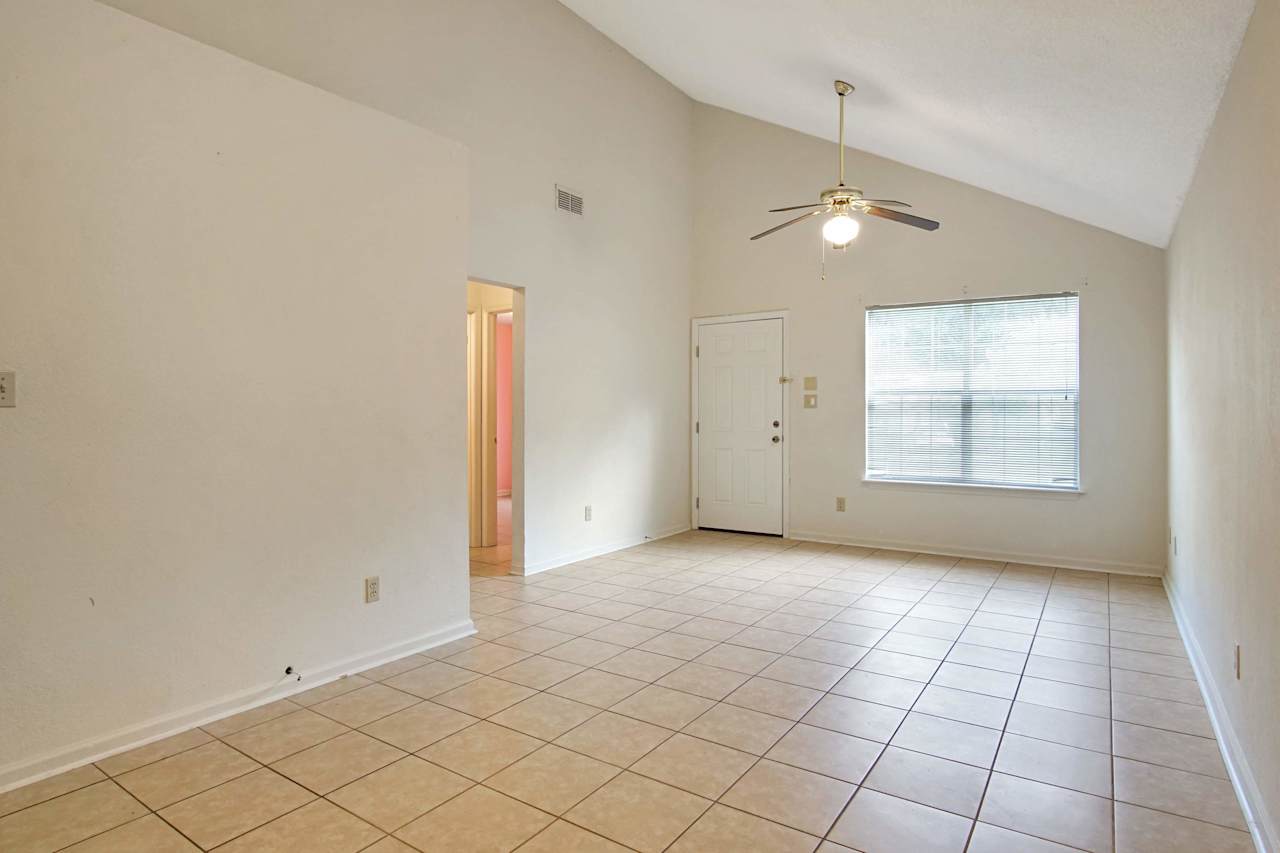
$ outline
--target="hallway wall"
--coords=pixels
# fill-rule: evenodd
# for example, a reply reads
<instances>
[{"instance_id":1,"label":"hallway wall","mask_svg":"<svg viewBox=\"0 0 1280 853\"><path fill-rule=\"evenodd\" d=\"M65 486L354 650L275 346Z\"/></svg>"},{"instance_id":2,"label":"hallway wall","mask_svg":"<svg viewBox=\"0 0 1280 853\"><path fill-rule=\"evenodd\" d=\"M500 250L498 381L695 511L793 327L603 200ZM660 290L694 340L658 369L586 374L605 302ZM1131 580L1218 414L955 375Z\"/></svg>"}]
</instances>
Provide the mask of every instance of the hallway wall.
<instances>
[{"instance_id":1,"label":"hallway wall","mask_svg":"<svg viewBox=\"0 0 1280 853\"><path fill-rule=\"evenodd\" d=\"M1220 728L1220 738L1231 755L1258 828L1272 850L1280 850L1280 740L1276 725L1280 696L1280 623L1275 616L1280 590L1280 258L1280 1L1259 0L1174 234L1168 257L1170 534L1178 548L1170 546L1168 583ZM1234 676L1235 644L1241 647L1241 678Z\"/></svg>"},{"instance_id":2,"label":"hallway wall","mask_svg":"<svg viewBox=\"0 0 1280 853\"><path fill-rule=\"evenodd\" d=\"M112 5L250 60L462 142L470 151L470 274L476 278L525 288L527 306L525 335L526 569L533 571L678 530L688 525L688 331L691 243L692 100L554 0L273 0L106 0ZM585 214L581 219L556 209L557 183L584 194ZM592 522L584 521L584 506L593 505Z\"/></svg>"},{"instance_id":3,"label":"hallway wall","mask_svg":"<svg viewBox=\"0 0 1280 853\"><path fill-rule=\"evenodd\" d=\"M464 504L431 484L464 482L463 418L466 153L454 142L88 0L0 2L0 366L18 371L18 404L0 415L0 787L469 633ZM381 578L381 601L364 604L363 578Z\"/></svg>"}]
</instances>

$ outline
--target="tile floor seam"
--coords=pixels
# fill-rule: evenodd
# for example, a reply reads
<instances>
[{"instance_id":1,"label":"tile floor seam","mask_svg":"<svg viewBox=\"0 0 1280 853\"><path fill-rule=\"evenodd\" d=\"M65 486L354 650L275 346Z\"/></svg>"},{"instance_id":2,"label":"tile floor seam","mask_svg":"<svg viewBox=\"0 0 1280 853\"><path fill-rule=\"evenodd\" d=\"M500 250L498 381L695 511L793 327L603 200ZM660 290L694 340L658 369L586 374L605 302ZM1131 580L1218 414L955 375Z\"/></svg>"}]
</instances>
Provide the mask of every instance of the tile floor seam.
<instances>
[{"instance_id":1,"label":"tile floor seam","mask_svg":"<svg viewBox=\"0 0 1280 853\"><path fill-rule=\"evenodd\" d=\"M226 845L271 823L292 814L325 798L314 794L308 801L275 816L266 821L244 830L229 838L222 840L214 847L208 849L213 850ZM185 837L199 850L203 851L207 849L198 844L194 839L187 836L176 826L157 813L154 814Z\"/></svg>"},{"instance_id":2,"label":"tile floor seam","mask_svg":"<svg viewBox=\"0 0 1280 853\"><path fill-rule=\"evenodd\" d=\"M106 780L99 780L99 782L106 781L114 782L116 788L120 790L126 795L132 798L141 808L145 809L145 813L115 826L109 827L93 834L71 842L57 849L54 853L58 853L80 843L116 830L123 826L126 826L136 821L152 815L159 817L157 813L122 786L115 782L113 777L108 776ZM198 849L200 845L195 845Z\"/></svg>"},{"instance_id":3,"label":"tile floor seam","mask_svg":"<svg viewBox=\"0 0 1280 853\"><path fill-rule=\"evenodd\" d=\"M1115 768L1115 715L1114 668L1111 664L1110 650L1108 650L1108 662L1107 679L1109 694L1108 709L1110 719L1107 726L1108 744L1111 755L1109 763L1111 782L1112 815L1111 830L1111 839L1112 851L1116 850L1117 842L1117 837L1115 807L1115 781L1116 777ZM1108 590L1107 603L1107 622L1108 638L1110 638L1112 611L1110 588L1112 580L1108 574L1106 581Z\"/></svg>"},{"instance_id":4,"label":"tile floor seam","mask_svg":"<svg viewBox=\"0 0 1280 853\"><path fill-rule=\"evenodd\" d=\"M976 807L973 822L970 826L964 847L966 852L972 844L973 836L982 813L990 787L990 783L995 773L995 765L998 760L1008 726L1008 717L1006 716L1005 724L1001 729L995 751L992 756L992 764L983 786L983 790ZM1010 714L1019 694L1030 655L1028 654L1023 661L1022 667L1018 677L1018 682L1013 691L1013 697L1010 701ZM1045 597L1045 601L1041 603L1040 610L1036 618L1036 631L1033 637L1038 636L1049 592L1052 588L1052 576ZM1114 814L1112 821L1114 826Z\"/></svg>"},{"instance_id":5,"label":"tile floor seam","mask_svg":"<svg viewBox=\"0 0 1280 853\"><path fill-rule=\"evenodd\" d=\"M116 756L153 745L169 738L177 736L185 732L179 732L172 735L157 739L151 743L124 749L89 763L103 773L106 778L114 779L127 773L153 765L165 760L194 750L207 745L210 741L203 742L139 765L113 775L100 767L99 762L105 761ZM200 727L194 727L209 736L213 740L218 739Z\"/></svg>"},{"instance_id":6,"label":"tile floor seam","mask_svg":"<svg viewBox=\"0 0 1280 853\"><path fill-rule=\"evenodd\" d=\"M829 840L833 843L839 843L830 838L831 833L839 823L861 790L863 790L865 781L869 778L883 759L892 742L915 708L924 692L923 688L912 702L910 707L906 709L902 717L894 728L893 732L883 744L875 759L864 774L849 799L842 808L832 823L821 837L825 840ZM901 614L891 627L885 630L885 636L895 627L907 614ZM947 652L948 656L954 647L959 641L959 633L956 639L952 640ZM972 618L972 613L968 622L967 620L964 627L967 627ZM926 687L932 683L932 675L929 682L926 682ZM958 558L952 565L953 568L960 560ZM930 591L936 585L937 581L930 586ZM942 665L940 661L938 669ZM899 797L902 799L909 799L904 797ZM974 614L977 610L975 607ZM936 675L936 668L934 674ZM926 805L922 803L919 805Z\"/></svg>"},{"instance_id":7,"label":"tile floor seam","mask_svg":"<svg viewBox=\"0 0 1280 853\"><path fill-rule=\"evenodd\" d=\"M901 679L901 669L894 676L862 666L865 657L880 650L882 657L875 662L916 660L931 662L934 669L925 681L905 680L921 686L907 708L859 698L856 700L903 713L884 744L876 740L877 756L857 784L803 766L799 760L794 765L788 759L769 757L768 753L801 725L804 714L797 719L772 716L785 723L785 730L757 755L751 755L752 760L716 798L706 798L710 803L676 837L674 844L702 820L710 809L718 805L777 826L813 834L778 820L756 815L723 802L723 798L747 775L766 760L813 776L852 785L850 795L822 836L827 839L863 790L876 790L864 784L879 765L911 715L968 726L980 726L970 721L970 717L939 715L932 705L929 711L921 709L921 700L932 684L964 693L1003 700L1007 705L1001 727L981 726L985 730L998 732L990 766L982 768L986 774L981 797L974 817L897 794L886 794L890 798L960 816L970 822L965 839L966 848L971 843L1009 730L1009 716L1018 703L1105 721L1113 779L1117 759L1124 758L1137 764L1185 773L1217 783L1221 778L1186 769L1172 767L1138 758L1115 755L1114 730L1117 719L1111 703L1118 693L1151 702L1152 707L1201 707L1204 705L1113 689L1116 670L1163 679L1199 684L1194 679L1147 669L1168 669L1160 660L1183 661L1186 657L1159 649L1128 649L1111 643L1113 619L1151 619L1152 636L1167 636L1168 629L1160 629L1155 623L1172 624L1158 604L1168 602L1151 591L1161 591L1157 584L1117 580L1104 573L1086 575L1055 568L1023 567L997 562L991 565L962 565L965 561L956 558L929 558L931 555L895 552L893 554L863 549L835 554L837 548L813 549L797 543L778 543L778 548L702 547L700 538L677 548L676 543L609 560L613 565L583 561L586 565L570 567L570 572L553 576L550 572L539 580L476 577L473 601L502 598L512 605L504 610L494 610L495 614L523 607L519 627L464 646L459 651L488 645L525 652L521 660L540 657L563 644L601 630L606 624L635 624L658 632L642 642L623 647L615 653L576 672L536 688L507 681L495 672L485 673L463 667L477 678L488 678L531 691L518 702L472 721L462 728L421 747L422 749L477 726L481 722L527 736L527 734L492 720L509 708L536 698L539 694L555 695L550 689L584 672L609 673L598 666L634 650L662 658L675 665L669 673L697 660L701 654L692 659L637 648L666 635L674 638L664 648L689 650L697 643L673 644L675 637L700 637L676 630L698 618L716 619L716 615L705 615L726 605L751 609L721 612L751 622L731 620L735 630L722 638L701 637L715 642L706 651L728 647L759 652L761 658L772 657L772 661L748 673L734 672L744 677L740 684L768 682L778 688L791 688L802 703L811 694L815 698L808 710L829 697L854 700L853 696L835 692L835 688L856 671L886 678ZM1045 658L1070 664L1094 665L1078 659L1094 655L1086 647L1106 649L1108 712L1106 717L1052 704L1039 704L1018 697L1033 658ZM960 645L997 651L1009 651L1022 656L1012 697L942 684L936 680L940 669ZM314 708L320 702L303 707L340 726L344 731L264 764L235 747L226 739L253 726L220 735L199 729L210 740L129 770L141 768L204 746L209 742L218 742L253 761L254 768L175 802L185 801L230 783L263 767L279 774L272 764L355 731L379 743L402 749L362 729L401 712L422 706L429 701L433 707L448 709L449 706L432 701L449 690L426 696L400 691L416 700L411 704L363 722L356 728ZM575 613L585 618L601 618L579 611L629 596L635 603L608 611L604 624L584 633L573 633L569 639L536 653L497 641L523 630ZM689 794L704 796L631 769L678 734L708 744L717 743L683 731L720 706L760 713L749 706L728 699L733 690L718 699L708 699L677 687L658 685L666 673L653 678L651 669L639 680L643 690L654 686L711 702L702 711L675 731L665 725L659 726L666 734L638 757L629 757L625 767L610 760L604 763L622 773L628 773ZM864 626L878 636L870 647L829 639L821 641L830 644L833 653L842 646L857 655L849 666L833 663L831 659L793 654L794 647L811 639L832 625L862 625L859 622L845 620L860 618L873 626ZM784 681L763 672L782 659L808 661L842 670L844 674L825 687L811 685L825 681L825 674L815 675L811 681ZM1031 634L1017 629L1006 633L1029 638L1025 650L1021 641L1010 639L1006 643L1001 634L965 635L981 614L984 631L1006 631L1000 625L1025 628L1025 623L1012 621L1026 617L1018 614L1034 603L1038 608ZM533 737L540 744L535 751L609 712L630 718L626 712L612 709L626 700L626 696L606 708L592 704L590 714L549 740ZM523 755L490 773L480 782L468 779L466 789L402 824L398 830L476 787L494 790L484 783L526 757ZM1192 822L1192 824L1239 832L1237 827L1133 803L1134 807ZM1150 724L1150 720L1129 725L1218 743L1215 738ZM380 677L364 676L369 683L339 695L340 697L375 684L398 690L385 682L419 667ZM680 598L709 604L699 614L666 609L665 605L681 607ZM1110 829L1112 846L1116 843L1117 820L1114 803L1129 803L1129 800L1116 800L1114 786L1106 799L1110 803L1112 816ZM1041 682L1061 685L1061 689L1091 690L1075 681L1062 681L1039 673L1034 677ZM1028 734L1019 737L1102 755L1101 749L1060 743ZM985 666L986 663L1000 663L999 657L986 656L980 665L967 663L962 665L989 673L1007 673L996 666ZM94 781L25 806L11 815L57 799L95 784ZM1104 618L1107 642L1094 642L1097 634L1088 629ZM783 651L766 651L748 643L770 643L773 646L783 646L789 637L796 641ZM423 653L421 667L440 662L458 652L436 656ZM534 601L576 594L578 598L567 598L556 603L560 605L534 605ZM359 815L329 800L330 793L318 797L329 804L364 822ZM899 746L893 748L949 761L954 758L943 758L912 747ZM411 754L432 766L449 770L414 751L396 759L392 765ZM601 760L575 747L553 744L576 755ZM1094 620L1083 615L1097 613L1097 604L1105 602L1105 614ZM946 641L946 652L936 651L928 640ZM1032 782L1069 791L1078 789L1031 779ZM109 774L97 768L115 786L137 801ZM136 820L159 813L140 803L143 812ZM350 780L336 790L383 769L386 765ZM655 614L648 625L643 620L629 621L647 612ZM577 801L584 800L609 783L607 779ZM743 636L756 627L774 633ZM1045 625L1080 627L1080 631L1055 627L1046 633ZM1071 670L1049 669L1056 676L1073 674ZM1036 649L1036 641L1042 637L1053 642ZM813 722L804 723L829 732L839 732ZM1001 775L1028 780L1024 776L1002 770ZM521 842L521 847L537 837L543 829ZM806 649L809 654L818 654L825 646ZM1127 685L1144 686L1142 681L1126 680ZM564 819L552 816L547 828ZM573 590L590 587L590 592L574 593ZM254 829L284 817L281 814ZM1117 666L1115 654L1125 652ZM313 799L286 814L314 803ZM526 803L542 814L551 813ZM1158 690L1162 684L1175 682L1152 682ZM628 581L614 575L621 570ZM1082 615L1078 618L1065 616L1068 612ZM369 842L371 847L387 836ZM1047 611L1053 609L1055 618L1049 618ZM789 617L785 619L770 619L774 615ZM845 638L857 635L845 630ZM1162 645L1138 641L1138 645ZM1174 640L1181 638L1174 627ZM1098 593L1099 584L1105 589L1105 593ZM1089 671L1080 669L1082 679ZM983 645L984 638L995 645ZM963 623L953 619L963 615ZM706 594L700 597L697 592L703 589ZM726 541L739 537L720 537ZM583 826L584 831L599 835ZM703 604L691 606L695 611ZM1093 694L1079 693L1082 698ZM266 725L269 719L255 725ZM824 555L833 555L824 562ZM1039 699L1054 699L1051 695ZM1063 701L1070 701L1070 693ZM685 555L677 560L674 555Z\"/></svg>"},{"instance_id":8,"label":"tile floor seam","mask_svg":"<svg viewBox=\"0 0 1280 853\"><path fill-rule=\"evenodd\" d=\"M308 793L312 795L312 798L306 802L299 805L285 812L275 816L264 822L248 829L231 838L225 840L219 843L219 847L229 843L237 838L255 831L258 829L297 811L308 806L313 804L318 800L322 800L344 811L361 822L370 826L374 826L369 821L357 814L356 814L349 809L334 801L329 798L329 795L347 786L376 773L388 766L403 760L407 757L416 755L414 753L400 749L407 754L396 759L388 764L382 765L374 769L353 778L327 793L321 793L309 788L304 784L295 780L276 769L273 765L288 758L306 751L337 739L338 738L350 733L359 731L358 729L354 729L347 727L347 731L338 734L324 740L282 757L272 764L260 764L260 769L264 768L269 770L281 777L297 785ZM397 749L401 748L393 746L394 745L360 731L361 734L366 734L366 736L379 741L380 742ZM383 838L390 834L380 828L375 826L374 828L384 833ZM156 812L157 816L169 823L163 816ZM198 793L205 793L210 790L215 790L211 788ZM233 749L236 749L232 744L225 744ZM185 799L189 799L200 794L194 794ZM417 815L412 819L415 820L423 815ZM435 806L444 805L443 801ZM203 849L199 844L195 844L198 848ZM181 833L181 830L177 830L176 826L173 828ZM448 770L448 768L442 768L440 769ZM471 786L470 786L465 790L469 790ZM195 843L194 838L191 843ZM408 709L400 709L404 711ZM226 784L225 782L219 784ZM417 707L416 706L409 706L411 707ZM416 756L420 758L422 756ZM255 772L254 770L249 772ZM247 773L242 775L248 775ZM233 781L232 779L227 781ZM215 788L220 786L214 786ZM165 806L167 809L169 806ZM373 842L377 844L377 841ZM251 758L251 756L246 756ZM466 792L464 791L459 793Z\"/></svg>"},{"instance_id":9,"label":"tile floor seam","mask_svg":"<svg viewBox=\"0 0 1280 853\"><path fill-rule=\"evenodd\" d=\"M1237 826L1232 826L1203 818L1196 818L1163 809L1152 805L1124 800L1115 800L1115 802L1171 816L1182 820L1186 820L1204 824L1217 828L1248 834L1248 830L1243 830Z\"/></svg>"},{"instance_id":10,"label":"tile floor seam","mask_svg":"<svg viewBox=\"0 0 1280 853\"><path fill-rule=\"evenodd\" d=\"M676 843L684 834L688 829L694 825L715 805L717 801L709 801L707 806L699 812L698 816L685 827L669 844L665 845L662 849L667 850ZM595 832L589 828L573 821L573 820L569 815L569 810L567 810L564 816L560 818L573 825L588 832ZM606 836L602 836L613 842L632 850L637 848L632 848L619 840ZM670 787L676 787L674 786L670 786L669 783L661 782L658 780L651 780ZM708 799L699 795L693 795L698 796L702 799ZM601 790L598 787L596 791ZM688 794L693 792L684 792ZM680 791L684 789L676 789ZM643 777L647 779L650 777ZM628 772L627 770L622 772ZM601 788L604 788L602 784ZM591 792L595 794L595 791ZM599 834L598 832L593 834ZM640 853L640 851L636 852Z\"/></svg>"}]
</instances>

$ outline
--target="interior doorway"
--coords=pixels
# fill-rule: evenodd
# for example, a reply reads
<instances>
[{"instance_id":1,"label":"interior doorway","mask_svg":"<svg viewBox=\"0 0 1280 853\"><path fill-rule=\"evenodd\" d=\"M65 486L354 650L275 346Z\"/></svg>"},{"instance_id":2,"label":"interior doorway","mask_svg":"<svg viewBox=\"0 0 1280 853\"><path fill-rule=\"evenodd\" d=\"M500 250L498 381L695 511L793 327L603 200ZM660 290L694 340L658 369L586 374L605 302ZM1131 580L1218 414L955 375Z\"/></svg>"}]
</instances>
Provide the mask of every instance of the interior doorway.
<instances>
[{"instance_id":1,"label":"interior doorway","mask_svg":"<svg viewBox=\"0 0 1280 853\"><path fill-rule=\"evenodd\" d=\"M467 378L468 406L467 453L470 562L472 574L501 575L523 571L523 292L517 288L474 280L467 283Z\"/></svg>"}]
</instances>

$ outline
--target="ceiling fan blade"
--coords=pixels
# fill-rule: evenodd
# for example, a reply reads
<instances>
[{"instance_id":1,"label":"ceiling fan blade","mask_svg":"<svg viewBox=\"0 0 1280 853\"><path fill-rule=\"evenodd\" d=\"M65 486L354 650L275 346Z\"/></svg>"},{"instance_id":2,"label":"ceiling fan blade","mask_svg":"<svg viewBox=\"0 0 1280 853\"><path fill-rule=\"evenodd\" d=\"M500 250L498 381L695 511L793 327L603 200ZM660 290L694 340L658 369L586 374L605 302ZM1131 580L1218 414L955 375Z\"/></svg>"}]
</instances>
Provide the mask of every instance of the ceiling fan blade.
<instances>
[{"instance_id":1,"label":"ceiling fan blade","mask_svg":"<svg viewBox=\"0 0 1280 853\"><path fill-rule=\"evenodd\" d=\"M877 199L859 199L863 204L885 206L911 207L911 205L901 201Z\"/></svg>"},{"instance_id":2,"label":"ceiling fan blade","mask_svg":"<svg viewBox=\"0 0 1280 853\"><path fill-rule=\"evenodd\" d=\"M866 206L865 212L870 215L899 222L929 231L935 231L941 226L939 222L908 214L900 211L872 206Z\"/></svg>"},{"instance_id":3,"label":"ceiling fan blade","mask_svg":"<svg viewBox=\"0 0 1280 853\"><path fill-rule=\"evenodd\" d=\"M750 240L756 240L771 234L813 216L821 214L825 210L814 210L794 218L751 237Z\"/></svg>"},{"instance_id":4,"label":"ceiling fan blade","mask_svg":"<svg viewBox=\"0 0 1280 853\"><path fill-rule=\"evenodd\" d=\"M770 213L791 211L811 208L824 207L828 206L827 203L817 203L815 204L808 204L785 207L778 208L769 210Z\"/></svg>"}]
</instances>

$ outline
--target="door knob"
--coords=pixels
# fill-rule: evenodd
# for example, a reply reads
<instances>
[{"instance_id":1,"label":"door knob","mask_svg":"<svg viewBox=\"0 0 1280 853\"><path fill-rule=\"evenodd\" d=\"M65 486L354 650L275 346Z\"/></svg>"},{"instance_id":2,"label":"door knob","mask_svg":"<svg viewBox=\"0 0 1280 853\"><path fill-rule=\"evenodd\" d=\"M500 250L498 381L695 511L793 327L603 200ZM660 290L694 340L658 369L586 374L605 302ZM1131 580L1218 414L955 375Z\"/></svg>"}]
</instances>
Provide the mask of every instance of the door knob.
<instances>
[{"instance_id":1,"label":"door knob","mask_svg":"<svg viewBox=\"0 0 1280 853\"><path fill-rule=\"evenodd\" d=\"M780 443L782 439L779 435L773 435L771 441L776 444Z\"/></svg>"}]
</instances>

